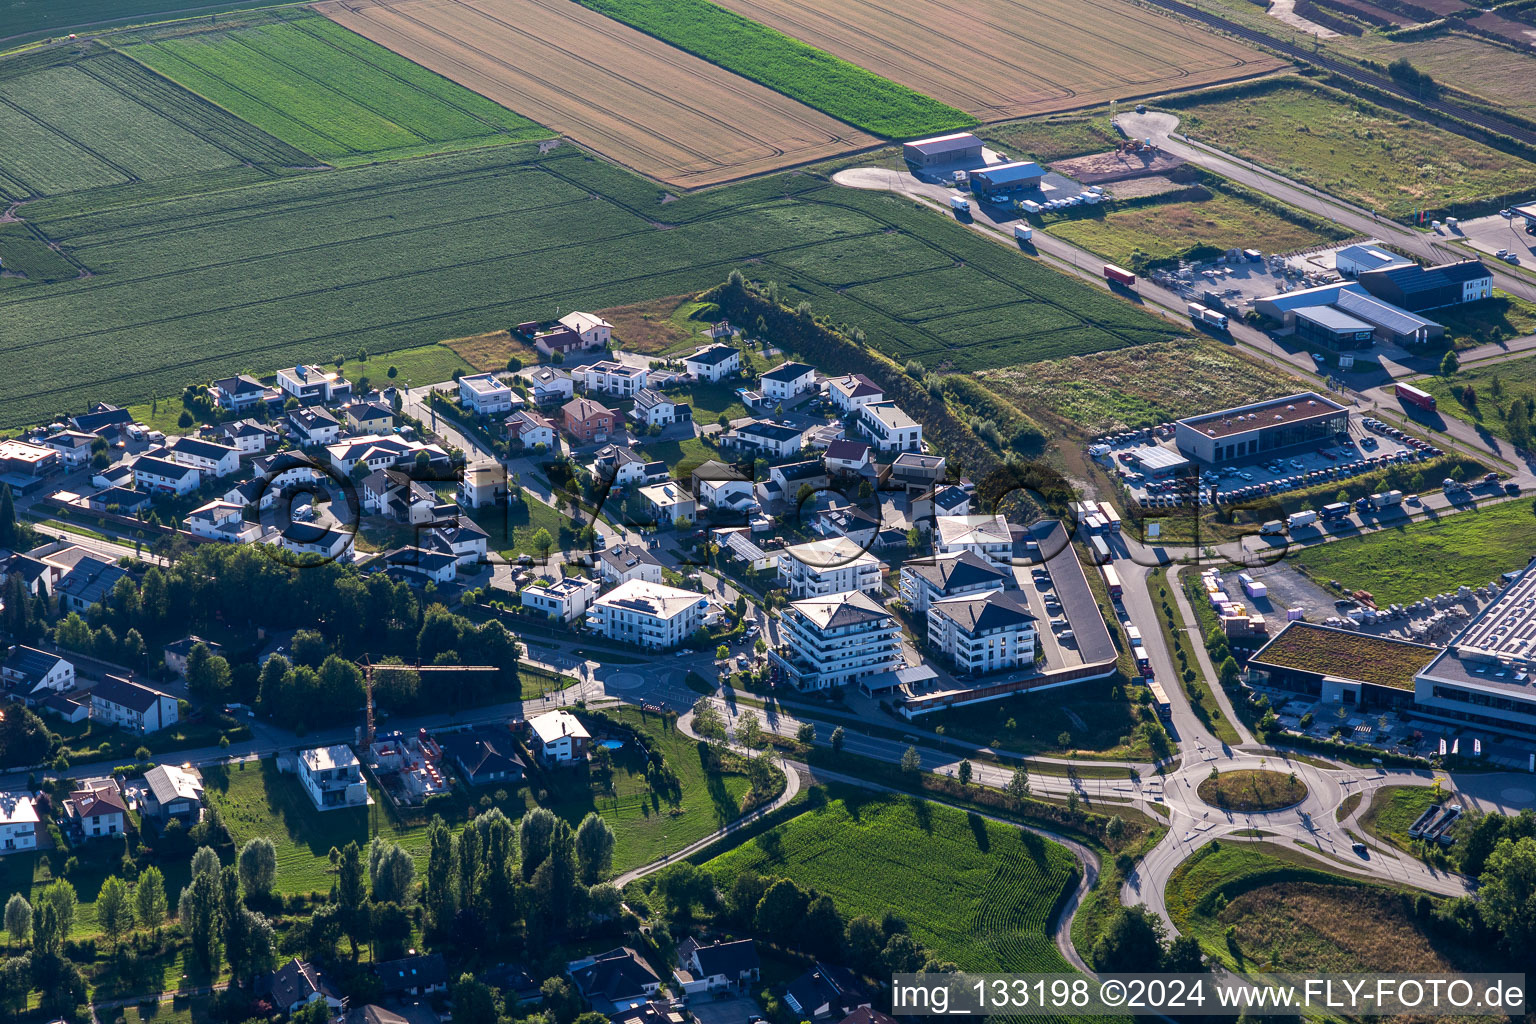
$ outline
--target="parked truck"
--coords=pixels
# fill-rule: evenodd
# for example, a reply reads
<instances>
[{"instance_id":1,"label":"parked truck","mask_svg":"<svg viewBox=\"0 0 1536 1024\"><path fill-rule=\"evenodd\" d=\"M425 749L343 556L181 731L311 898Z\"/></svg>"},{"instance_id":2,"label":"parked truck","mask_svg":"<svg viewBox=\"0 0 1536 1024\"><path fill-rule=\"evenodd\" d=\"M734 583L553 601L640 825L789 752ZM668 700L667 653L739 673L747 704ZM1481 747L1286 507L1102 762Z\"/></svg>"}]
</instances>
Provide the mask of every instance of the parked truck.
<instances>
[{"instance_id":1,"label":"parked truck","mask_svg":"<svg viewBox=\"0 0 1536 1024\"><path fill-rule=\"evenodd\" d=\"M959 213L969 213L971 209L970 202L966 196L957 193L950 196L949 202L953 210Z\"/></svg>"},{"instance_id":2,"label":"parked truck","mask_svg":"<svg viewBox=\"0 0 1536 1024\"><path fill-rule=\"evenodd\" d=\"M1290 514L1287 518L1286 523L1287 529L1292 530L1314 524L1318 519L1318 514L1314 509Z\"/></svg>"},{"instance_id":3,"label":"parked truck","mask_svg":"<svg viewBox=\"0 0 1536 1024\"><path fill-rule=\"evenodd\" d=\"M1111 551L1102 536L1092 536L1090 545L1093 555L1094 561L1098 564L1102 565L1110 562L1112 557Z\"/></svg>"},{"instance_id":4,"label":"parked truck","mask_svg":"<svg viewBox=\"0 0 1536 1024\"><path fill-rule=\"evenodd\" d=\"M1396 396L1403 401L1429 411L1434 411L1436 407L1436 400L1434 396L1414 386L1403 383L1394 384Z\"/></svg>"},{"instance_id":5,"label":"parked truck","mask_svg":"<svg viewBox=\"0 0 1536 1024\"><path fill-rule=\"evenodd\" d=\"M1350 505L1348 501L1327 504L1320 510L1322 518L1326 521L1337 521L1347 518L1350 513Z\"/></svg>"},{"instance_id":6,"label":"parked truck","mask_svg":"<svg viewBox=\"0 0 1536 1024\"><path fill-rule=\"evenodd\" d=\"M1369 500L1371 507L1378 509L1385 509L1402 503L1404 499L1404 493L1400 490L1392 490L1371 495Z\"/></svg>"},{"instance_id":7,"label":"parked truck","mask_svg":"<svg viewBox=\"0 0 1536 1024\"><path fill-rule=\"evenodd\" d=\"M1265 536L1273 536L1283 534L1286 528L1286 524L1279 520L1274 520L1263 523L1260 527L1260 535Z\"/></svg>"},{"instance_id":8,"label":"parked truck","mask_svg":"<svg viewBox=\"0 0 1536 1024\"><path fill-rule=\"evenodd\" d=\"M1187 308L1189 316L1194 323L1219 331L1227 331L1229 327L1229 321L1226 314L1198 303L1189 303Z\"/></svg>"},{"instance_id":9,"label":"parked truck","mask_svg":"<svg viewBox=\"0 0 1536 1024\"><path fill-rule=\"evenodd\" d=\"M1104 264L1103 273L1107 281L1113 284L1117 284L1127 287L1134 287L1136 283L1136 275L1131 272L1113 264Z\"/></svg>"},{"instance_id":10,"label":"parked truck","mask_svg":"<svg viewBox=\"0 0 1536 1024\"><path fill-rule=\"evenodd\" d=\"M1025 224L1019 224L1014 227L1013 233L1016 240L1021 241L1031 241L1033 228Z\"/></svg>"}]
</instances>

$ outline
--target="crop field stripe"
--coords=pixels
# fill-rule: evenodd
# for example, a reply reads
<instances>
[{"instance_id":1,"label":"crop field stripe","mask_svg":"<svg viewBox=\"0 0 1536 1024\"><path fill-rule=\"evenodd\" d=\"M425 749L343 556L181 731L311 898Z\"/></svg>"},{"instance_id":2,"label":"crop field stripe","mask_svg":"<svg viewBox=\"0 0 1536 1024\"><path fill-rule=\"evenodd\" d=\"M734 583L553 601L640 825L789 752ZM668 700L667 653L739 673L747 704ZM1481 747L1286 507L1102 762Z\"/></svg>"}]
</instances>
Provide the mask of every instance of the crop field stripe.
<instances>
[{"instance_id":1,"label":"crop field stripe","mask_svg":"<svg viewBox=\"0 0 1536 1024\"><path fill-rule=\"evenodd\" d=\"M5 97L0 97L0 104L4 104L20 116L29 120L39 127L61 139L71 146L84 152L102 164L130 181L138 181L142 179L97 151L90 146L75 139L55 125L41 118Z\"/></svg>"},{"instance_id":2,"label":"crop field stripe","mask_svg":"<svg viewBox=\"0 0 1536 1024\"><path fill-rule=\"evenodd\" d=\"M208 101L228 110L216 95L210 95L209 84L242 97L247 101L265 108L274 121L287 125L287 131L278 136L312 156L322 156L337 149L348 149L342 143L293 117L246 91L235 86L157 41L135 45L132 56ZM306 135L328 145L300 144ZM153 53L161 63L144 59L143 53ZM182 74L175 74L174 68L181 68Z\"/></svg>"},{"instance_id":3,"label":"crop field stripe","mask_svg":"<svg viewBox=\"0 0 1536 1024\"><path fill-rule=\"evenodd\" d=\"M535 122L502 106L419 65L410 64L422 73L440 78L445 88L444 92L436 92L406 78L360 50L352 40L369 45L392 58L405 63L406 59L320 16L313 16L286 22L290 26L412 89L430 97L487 126L492 134L519 134L530 130L542 133L528 138L549 137L552 133ZM485 107L492 107L503 116L494 119L484 110L473 110L457 96L445 94L449 87L466 97L481 100Z\"/></svg>"}]
</instances>

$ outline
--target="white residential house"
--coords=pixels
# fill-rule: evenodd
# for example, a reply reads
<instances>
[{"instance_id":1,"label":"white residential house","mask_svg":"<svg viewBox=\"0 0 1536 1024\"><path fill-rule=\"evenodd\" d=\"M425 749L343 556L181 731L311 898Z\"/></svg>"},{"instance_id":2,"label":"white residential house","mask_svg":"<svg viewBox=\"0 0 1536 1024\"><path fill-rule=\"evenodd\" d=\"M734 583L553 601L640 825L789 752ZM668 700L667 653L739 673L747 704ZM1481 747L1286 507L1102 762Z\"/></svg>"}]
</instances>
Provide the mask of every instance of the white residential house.
<instances>
[{"instance_id":1,"label":"white residential house","mask_svg":"<svg viewBox=\"0 0 1536 1024\"><path fill-rule=\"evenodd\" d=\"M97 789L84 789L73 792L63 803L64 817L78 829L82 839L105 838L122 835L126 830L127 808L114 784Z\"/></svg>"},{"instance_id":2,"label":"white residential house","mask_svg":"<svg viewBox=\"0 0 1536 1024\"><path fill-rule=\"evenodd\" d=\"M816 390L815 368L804 363L786 362L762 374L759 380L759 388L766 401L773 403L790 400L804 393Z\"/></svg>"},{"instance_id":3,"label":"white residential house","mask_svg":"<svg viewBox=\"0 0 1536 1024\"><path fill-rule=\"evenodd\" d=\"M240 452L238 448L190 437L177 437L171 441L167 448L170 458L177 463L195 468L206 477L221 478L236 473L240 467Z\"/></svg>"},{"instance_id":4,"label":"white residential house","mask_svg":"<svg viewBox=\"0 0 1536 1024\"><path fill-rule=\"evenodd\" d=\"M508 480L506 470L501 464L487 461L475 463L466 467L458 485L458 504L470 509L476 509L498 505L506 499L508 494Z\"/></svg>"},{"instance_id":5,"label":"white residential house","mask_svg":"<svg viewBox=\"0 0 1536 1024\"><path fill-rule=\"evenodd\" d=\"M902 566L900 573L900 591L902 599L914 612L925 614L933 602L949 598L1005 589L1013 584L1013 578L1007 570L998 567L971 551L963 551L959 553L909 561Z\"/></svg>"},{"instance_id":6,"label":"white residential house","mask_svg":"<svg viewBox=\"0 0 1536 1024\"><path fill-rule=\"evenodd\" d=\"M432 527L423 539L423 545L446 551L453 555L460 565L470 565L484 562L487 554L489 537L487 531L471 518L467 516L457 516L451 520Z\"/></svg>"},{"instance_id":7,"label":"white residential house","mask_svg":"<svg viewBox=\"0 0 1536 1024\"><path fill-rule=\"evenodd\" d=\"M862 407L860 414L862 423L873 439L876 447L882 451L920 451L922 443L922 427L893 402L875 402Z\"/></svg>"},{"instance_id":8,"label":"white residential house","mask_svg":"<svg viewBox=\"0 0 1536 1024\"><path fill-rule=\"evenodd\" d=\"M458 561L451 552L422 546L406 546L388 553L385 558L385 568L393 574L423 583L430 582L440 586L451 582L457 578Z\"/></svg>"},{"instance_id":9,"label":"white residential house","mask_svg":"<svg viewBox=\"0 0 1536 1024\"><path fill-rule=\"evenodd\" d=\"M90 691L93 718L128 731L143 734L153 733L176 723L179 719L178 701L173 696L118 676L108 675Z\"/></svg>"},{"instance_id":10,"label":"white residential house","mask_svg":"<svg viewBox=\"0 0 1536 1024\"><path fill-rule=\"evenodd\" d=\"M971 514L972 495L961 487L952 485L943 485L910 498L908 509L908 520L922 532L931 532L934 528L934 519L939 516L965 516Z\"/></svg>"},{"instance_id":11,"label":"white residential house","mask_svg":"<svg viewBox=\"0 0 1536 1024\"><path fill-rule=\"evenodd\" d=\"M459 401L467 409L479 415L489 415L509 412L512 407L513 390L493 373L462 375L458 380Z\"/></svg>"},{"instance_id":12,"label":"white residential house","mask_svg":"<svg viewBox=\"0 0 1536 1024\"><path fill-rule=\"evenodd\" d=\"M862 546L846 537L837 536L784 548L778 555L778 573L780 584L787 588L792 599L827 596L854 591L877 595L883 587L881 563Z\"/></svg>"},{"instance_id":13,"label":"white residential house","mask_svg":"<svg viewBox=\"0 0 1536 1024\"><path fill-rule=\"evenodd\" d=\"M867 405L884 401L884 393L882 388L864 374L855 373L828 379L828 393L833 406L845 414L856 414Z\"/></svg>"},{"instance_id":14,"label":"white residential house","mask_svg":"<svg viewBox=\"0 0 1536 1024\"><path fill-rule=\"evenodd\" d=\"M91 447L97 439L97 435L74 430L62 430L46 436L42 441L43 445L58 452L63 467L67 470L77 469L87 464L92 458Z\"/></svg>"},{"instance_id":15,"label":"white residential house","mask_svg":"<svg viewBox=\"0 0 1536 1024\"><path fill-rule=\"evenodd\" d=\"M211 389L213 399L220 408L234 412L240 412L276 398L275 390L263 384L255 378L244 374L213 381Z\"/></svg>"},{"instance_id":16,"label":"white residential house","mask_svg":"<svg viewBox=\"0 0 1536 1024\"><path fill-rule=\"evenodd\" d=\"M328 559L344 561L350 558L353 548L354 534L350 531L339 530L315 524L300 521L290 523L279 535L279 545L290 553L316 555Z\"/></svg>"},{"instance_id":17,"label":"white residential house","mask_svg":"<svg viewBox=\"0 0 1536 1024\"><path fill-rule=\"evenodd\" d=\"M606 347L612 339L612 325L602 318L590 313L577 311L563 316L559 319L559 324L580 336L585 347Z\"/></svg>"},{"instance_id":18,"label":"white residential house","mask_svg":"<svg viewBox=\"0 0 1536 1024\"><path fill-rule=\"evenodd\" d=\"M219 427L221 436L242 455L261 455L277 437L277 431L272 427L248 418L223 424Z\"/></svg>"},{"instance_id":19,"label":"white residential house","mask_svg":"<svg viewBox=\"0 0 1536 1024\"><path fill-rule=\"evenodd\" d=\"M555 446L556 428L552 421L537 412L530 410L521 410L508 417L505 422L506 431L508 439L521 442L525 448L532 448L541 444L551 449Z\"/></svg>"},{"instance_id":20,"label":"white residential house","mask_svg":"<svg viewBox=\"0 0 1536 1024\"><path fill-rule=\"evenodd\" d=\"M662 567L658 560L642 548L634 545L616 545L597 554L595 566L603 582L615 585L623 584L632 580L655 584L662 583Z\"/></svg>"},{"instance_id":21,"label":"white residential house","mask_svg":"<svg viewBox=\"0 0 1536 1024\"><path fill-rule=\"evenodd\" d=\"M618 446L609 444L595 452L589 470L595 480L603 481L616 488L623 488L647 482L650 464L627 446Z\"/></svg>"},{"instance_id":22,"label":"white residential house","mask_svg":"<svg viewBox=\"0 0 1536 1024\"><path fill-rule=\"evenodd\" d=\"M658 523L675 524L689 522L696 518L697 508L694 497L678 482L667 482L641 487L638 492L648 510Z\"/></svg>"},{"instance_id":23,"label":"white residential house","mask_svg":"<svg viewBox=\"0 0 1536 1024\"><path fill-rule=\"evenodd\" d=\"M676 418L676 405L662 393L650 388L642 388L636 395L630 414L632 418L648 427L653 426L662 427L672 424Z\"/></svg>"},{"instance_id":24,"label":"white residential house","mask_svg":"<svg viewBox=\"0 0 1536 1024\"><path fill-rule=\"evenodd\" d=\"M338 744L332 746L312 748L301 751L297 757L296 770L299 781L317 809L322 811L346 807L366 806L370 801L358 758L347 745Z\"/></svg>"},{"instance_id":25,"label":"white residential house","mask_svg":"<svg viewBox=\"0 0 1536 1024\"><path fill-rule=\"evenodd\" d=\"M366 435L347 439L325 448L333 467L347 475L360 462L366 464L370 472L390 468L398 464L413 462L418 451L426 451L433 465L441 467L446 471L449 461L447 454L440 446L390 435Z\"/></svg>"},{"instance_id":26,"label":"white residential house","mask_svg":"<svg viewBox=\"0 0 1536 1024\"><path fill-rule=\"evenodd\" d=\"M685 995L729 989L740 989L760 979L760 963L753 940L745 939L728 942L716 941L709 945L702 945L690 937L677 944L676 950L678 965L673 973L674 979Z\"/></svg>"},{"instance_id":27,"label":"white residential house","mask_svg":"<svg viewBox=\"0 0 1536 1024\"><path fill-rule=\"evenodd\" d=\"M754 503L754 482L747 473L735 466L715 460L708 460L697 467L692 474L692 485L698 504L702 508L720 508L738 510Z\"/></svg>"},{"instance_id":28,"label":"white residential house","mask_svg":"<svg viewBox=\"0 0 1536 1024\"><path fill-rule=\"evenodd\" d=\"M323 407L316 406L290 410L285 416L294 440L300 447L306 447L335 444L342 437L343 427L339 418Z\"/></svg>"},{"instance_id":29,"label":"white residential house","mask_svg":"<svg viewBox=\"0 0 1536 1024\"><path fill-rule=\"evenodd\" d=\"M962 674L978 674L1028 666L1034 663L1036 632L1035 620L1024 599L1015 592L994 590L984 593L958 595L931 602L927 610L928 646L947 657Z\"/></svg>"},{"instance_id":30,"label":"white residential house","mask_svg":"<svg viewBox=\"0 0 1536 1024\"><path fill-rule=\"evenodd\" d=\"M336 372L326 370L316 365L298 365L279 370L276 375L277 387L287 395L296 398L303 404L328 403L351 396L353 386Z\"/></svg>"},{"instance_id":31,"label":"white residential house","mask_svg":"<svg viewBox=\"0 0 1536 1024\"><path fill-rule=\"evenodd\" d=\"M586 759L590 733L573 713L563 708L536 716L528 721L534 755L546 765L563 764L573 764Z\"/></svg>"},{"instance_id":32,"label":"white residential house","mask_svg":"<svg viewBox=\"0 0 1536 1024\"><path fill-rule=\"evenodd\" d=\"M600 592L599 583L576 575L557 579L546 575L537 578L518 593L522 606L539 612L550 618L569 624L583 616Z\"/></svg>"},{"instance_id":33,"label":"white residential house","mask_svg":"<svg viewBox=\"0 0 1536 1024\"><path fill-rule=\"evenodd\" d=\"M570 374L556 367L540 366L525 372L525 376L529 383L530 394L534 402L540 406L561 405L571 400L574 395L574 380Z\"/></svg>"},{"instance_id":34,"label":"white residential house","mask_svg":"<svg viewBox=\"0 0 1536 1024\"><path fill-rule=\"evenodd\" d=\"M898 669L901 665L900 628L893 616L865 593L854 591L792 602L779 614L779 648L769 650L770 665L776 677L803 691L825 690L855 682L867 676Z\"/></svg>"},{"instance_id":35,"label":"white residential house","mask_svg":"<svg viewBox=\"0 0 1536 1024\"><path fill-rule=\"evenodd\" d=\"M24 793L0 792L0 855L36 850L37 846L37 833L40 820L30 796Z\"/></svg>"},{"instance_id":36,"label":"white residential house","mask_svg":"<svg viewBox=\"0 0 1536 1024\"><path fill-rule=\"evenodd\" d=\"M753 420L722 434L720 438L722 444L739 448L747 452L759 454L772 458L788 458L799 452L804 445L805 431L786 423L764 420Z\"/></svg>"},{"instance_id":37,"label":"white residential house","mask_svg":"<svg viewBox=\"0 0 1536 1024\"><path fill-rule=\"evenodd\" d=\"M141 811L143 815L164 825L174 817L190 827L201 819L205 789L198 769L161 764L145 772Z\"/></svg>"},{"instance_id":38,"label":"white residential house","mask_svg":"<svg viewBox=\"0 0 1536 1024\"><path fill-rule=\"evenodd\" d=\"M731 346L716 343L699 349L683 360L686 371L697 379L714 383L739 372L741 364L739 351Z\"/></svg>"},{"instance_id":39,"label":"white residential house","mask_svg":"<svg viewBox=\"0 0 1536 1024\"><path fill-rule=\"evenodd\" d=\"M645 367L636 367L610 360L603 360L586 366L576 371L581 375L586 392L597 392L619 398L631 398L647 386L648 372Z\"/></svg>"},{"instance_id":40,"label":"white residential house","mask_svg":"<svg viewBox=\"0 0 1536 1024\"><path fill-rule=\"evenodd\" d=\"M863 475L872 471L871 446L864 442L840 439L831 441L824 452L823 459L825 467L829 474Z\"/></svg>"},{"instance_id":41,"label":"white residential house","mask_svg":"<svg viewBox=\"0 0 1536 1024\"><path fill-rule=\"evenodd\" d=\"M661 584L631 579L594 601L587 620L597 633L610 639L656 649L669 649L688 639L701 624L708 600L704 595Z\"/></svg>"},{"instance_id":42,"label":"white residential house","mask_svg":"<svg viewBox=\"0 0 1536 1024\"><path fill-rule=\"evenodd\" d=\"M259 524L244 522L244 505L214 499L187 514L184 523L185 528L194 536L209 540L237 543L253 543L260 539L263 531Z\"/></svg>"},{"instance_id":43,"label":"white residential house","mask_svg":"<svg viewBox=\"0 0 1536 1024\"><path fill-rule=\"evenodd\" d=\"M971 551L1000 569L1009 570L1012 564L1013 543L1010 527L1002 515L966 515L962 516L936 516L934 522L937 538L936 546L938 554L956 554L963 551Z\"/></svg>"},{"instance_id":44,"label":"white residential house","mask_svg":"<svg viewBox=\"0 0 1536 1024\"><path fill-rule=\"evenodd\" d=\"M196 468L154 455L145 455L139 457L133 464L135 488L153 493L167 493L183 496L197 489L201 482L201 474Z\"/></svg>"},{"instance_id":45,"label":"white residential house","mask_svg":"<svg viewBox=\"0 0 1536 1024\"><path fill-rule=\"evenodd\" d=\"M58 655L25 645L17 645L9 652L0 668L0 678L9 692L29 704L51 693L68 691L74 688L76 677L75 665Z\"/></svg>"}]
</instances>

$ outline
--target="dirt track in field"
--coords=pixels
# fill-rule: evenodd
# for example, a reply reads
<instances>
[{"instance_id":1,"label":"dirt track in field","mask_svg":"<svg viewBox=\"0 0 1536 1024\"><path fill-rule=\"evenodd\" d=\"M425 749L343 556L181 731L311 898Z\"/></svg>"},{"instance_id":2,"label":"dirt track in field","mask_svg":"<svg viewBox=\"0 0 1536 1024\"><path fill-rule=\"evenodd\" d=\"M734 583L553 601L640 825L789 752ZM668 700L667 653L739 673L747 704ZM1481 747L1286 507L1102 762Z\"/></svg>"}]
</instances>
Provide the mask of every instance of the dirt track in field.
<instances>
[{"instance_id":1,"label":"dirt track in field","mask_svg":"<svg viewBox=\"0 0 1536 1024\"><path fill-rule=\"evenodd\" d=\"M1117 0L716 0L729 8L989 122L1098 104L1112 99L1184 89L1266 73L1283 66L1283 62L1189 23Z\"/></svg>"},{"instance_id":2,"label":"dirt track in field","mask_svg":"<svg viewBox=\"0 0 1536 1024\"><path fill-rule=\"evenodd\" d=\"M326 0L313 6L323 15L644 175L685 188L704 186L820 159L876 144L878 140L806 106L567 0Z\"/></svg>"}]
</instances>

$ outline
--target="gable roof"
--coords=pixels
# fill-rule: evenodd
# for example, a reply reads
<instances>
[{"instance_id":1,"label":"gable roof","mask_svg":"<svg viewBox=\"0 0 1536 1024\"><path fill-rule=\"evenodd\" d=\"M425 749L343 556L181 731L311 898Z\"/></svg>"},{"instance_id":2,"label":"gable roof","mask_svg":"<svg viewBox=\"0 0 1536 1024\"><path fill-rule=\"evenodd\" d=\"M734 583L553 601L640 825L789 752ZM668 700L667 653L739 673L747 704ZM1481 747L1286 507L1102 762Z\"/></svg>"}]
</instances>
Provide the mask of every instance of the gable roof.
<instances>
[{"instance_id":1,"label":"gable roof","mask_svg":"<svg viewBox=\"0 0 1536 1024\"><path fill-rule=\"evenodd\" d=\"M733 357L739 357L739 352L732 347L722 344L714 344L699 349L684 359L685 363L696 363L707 366L717 366L728 361Z\"/></svg>"},{"instance_id":2,"label":"gable roof","mask_svg":"<svg viewBox=\"0 0 1536 1024\"><path fill-rule=\"evenodd\" d=\"M144 455L135 461L134 466L135 471L175 480L180 480L188 475L197 473L198 469L168 459L150 455Z\"/></svg>"},{"instance_id":3,"label":"gable roof","mask_svg":"<svg viewBox=\"0 0 1536 1024\"><path fill-rule=\"evenodd\" d=\"M145 773L144 778L146 785L158 803L163 806L180 799L202 802L204 789L200 776L194 771L171 765L159 765Z\"/></svg>"},{"instance_id":4,"label":"gable roof","mask_svg":"<svg viewBox=\"0 0 1536 1024\"><path fill-rule=\"evenodd\" d=\"M814 367L807 364L792 361L783 363L762 374L760 379L786 383L792 382L808 374L814 373Z\"/></svg>"},{"instance_id":5,"label":"gable roof","mask_svg":"<svg viewBox=\"0 0 1536 1024\"><path fill-rule=\"evenodd\" d=\"M515 743L510 731L504 728L479 727L466 731L437 735L433 737L447 755L457 761L463 771L473 778L500 772L522 774L527 767L516 751Z\"/></svg>"},{"instance_id":6,"label":"gable roof","mask_svg":"<svg viewBox=\"0 0 1536 1024\"><path fill-rule=\"evenodd\" d=\"M29 681L35 681L46 675L65 659L55 654L25 645L17 645L4 661L4 670L9 673L19 675Z\"/></svg>"},{"instance_id":7,"label":"gable roof","mask_svg":"<svg viewBox=\"0 0 1536 1024\"><path fill-rule=\"evenodd\" d=\"M760 963L753 939L744 939L731 942L716 942L708 946L698 946L695 952L700 974L705 977L721 975L734 979L745 973L759 969Z\"/></svg>"},{"instance_id":8,"label":"gable roof","mask_svg":"<svg viewBox=\"0 0 1536 1024\"><path fill-rule=\"evenodd\" d=\"M843 439L831 441L825 451L824 459L852 462L858 462L864 460L869 455L871 447L868 443Z\"/></svg>"},{"instance_id":9,"label":"gable roof","mask_svg":"<svg viewBox=\"0 0 1536 1024\"><path fill-rule=\"evenodd\" d=\"M118 676L108 675L90 691L93 700L98 698L106 702L125 707L142 714L154 707L157 701L162 698L170 699L169 695Z\"/></svg>"},{"instance_id":10,"label":"gable roof","mask_svg":"<svg viewBox=\"0 0 1536 1024\"><path fill-rule=\"evenodd\" d=\"M55 592L75 598L88 606L104 599L116 585L117 581L130 575L125 569L92 555L87 555L77 560L72 569L64 575L55 588Z\"/></svg>"},{"instance_id":11,"label":"gable roof","mask_svg":"<svg viewBox=\"0 0 1536 1024\"><path fill-rule=\"evenodd\" d=\"M1011 577L969 549L956 554L936 556L930 560L910 561L902 569L943 591L947 591L994 581L1006 584Z\"/></svg>"},{"instance_id":12,"label":"gable roof","mask_svg":"<svg viewBox=\"0 0 1536 1024\"><path fill-rule=\"evenodd\" d=\"M183 436L174 439L167 448L174 453L181 453L196 457L220 461L232 454L239 456L239 449L191 437Z\"/></svg>"},{"instance_id":13,"label":"gable roof","mask_svg":"<svg viewBox=\"0 0 1536 1024\"><path fill-rule=\"evenodd\" d=\"M620 947L594 956L589 963L574 966L568 965L568 971L581 993L591 999L595 995L612 1003L644 995L647 986L659 985L661 979L645 960L632 948Z\"/></svg>"},{"instance_id":14,"label":"gable roof","mask_svg":"<svg viewBox=\"0 0 1536 1024\"><path fill-rule=\"evenodd\" d=\"M373 972L379 979L385 992L389 994L404 992L414 988L444 985L448 979L446 963L441 953L422 954L376 964Z\"/></svg>"}]
</instances>

